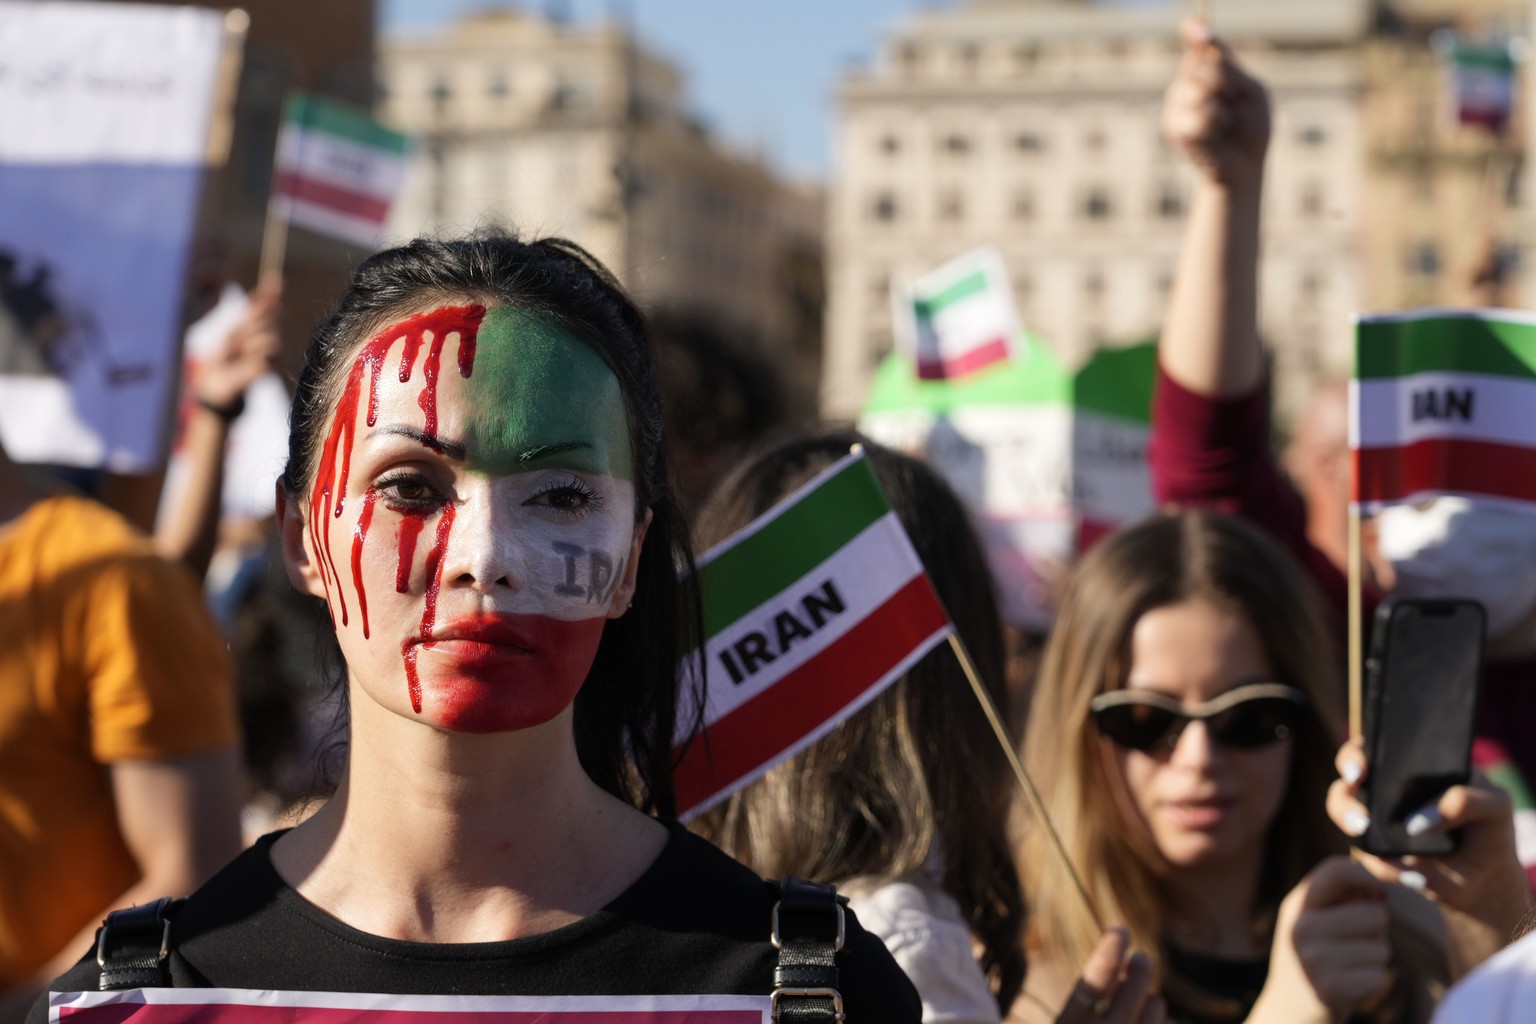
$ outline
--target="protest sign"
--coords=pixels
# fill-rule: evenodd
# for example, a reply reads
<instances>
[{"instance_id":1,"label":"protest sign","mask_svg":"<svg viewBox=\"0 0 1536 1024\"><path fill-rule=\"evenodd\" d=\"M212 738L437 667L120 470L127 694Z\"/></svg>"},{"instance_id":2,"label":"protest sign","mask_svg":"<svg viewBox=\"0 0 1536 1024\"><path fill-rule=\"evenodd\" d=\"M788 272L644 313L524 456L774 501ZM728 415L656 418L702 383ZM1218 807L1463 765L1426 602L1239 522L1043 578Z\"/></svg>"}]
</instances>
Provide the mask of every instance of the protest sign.
<instances>
[{"instance_id":1,"label":"protest sign","mask_svg":"<svg viewBox=\"0 0 1536 1024\"><path fill-rule=\"evenodd\" d=\"M0 19L0 207L0 436L13 459L145 472L163 459L169 401L180 370L176 357L185 274L226 35L224 12L192 7L15 0Z\"/></svg>"}]
</instances>

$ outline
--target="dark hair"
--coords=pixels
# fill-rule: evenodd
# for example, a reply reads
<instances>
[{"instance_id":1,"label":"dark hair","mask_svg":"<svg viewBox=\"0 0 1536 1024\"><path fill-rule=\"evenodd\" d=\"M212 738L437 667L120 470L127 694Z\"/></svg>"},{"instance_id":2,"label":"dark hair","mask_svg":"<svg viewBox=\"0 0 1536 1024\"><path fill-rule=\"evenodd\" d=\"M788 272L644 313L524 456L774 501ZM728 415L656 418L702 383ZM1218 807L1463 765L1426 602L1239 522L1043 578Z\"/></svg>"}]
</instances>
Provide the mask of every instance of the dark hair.
<instances>
[{"instance_id":1,"label":"dark hair","mask_svg":"<svg viewBox=\"0 0 1536 1024\"><path fill-rule=\"evenodd\" d=\"M506 235L485 233L458 240L419 239L370 257L357 268L337 309L313 334L296 387L290 423L290 451L282 483L293 500L302 502L316 473L325 427L337 404L340 388L358 348L391 320L431 302L472 301L527 310L556 323L599 353L617 378L625 401L636 478L637 520L651 511L631 612L606 624L593 666L575 701L575 737L582 765L597 784L641 808L664 815L673 814L672 750L679 710L678 654L695 646L702 631L701 614L692 588L679 583L679 574L692 572L692 550L673 494L664 450L661 402L643 316L610 273L582 247L560 237L526 241ZM695 725L702 712L702 678L694 678L688 716Z\"/></svg>"},{"instance_id":2,"label":"dark hair","mask_svg":"<svg viewBox=\"0 0 1536 1024\"><path fill-rule=\"evenodd\" d=\"M1025 969L1022 947L1023 899L1007 828L1014 783L1005 755L951 650L934 649L870 704L828 735L702 819L699 830L766 876L793 875L842 883L856 878L878 884L920 875L938 862L942 888L956 900L983 949L981 958L1005 1014L1021 987ZM870 464L969 650L993 701L1002 709L1006 701L1003 634L990 570L966 510L950 488L924 463L880 446L854 432L841 431L788 440L757 454L728 476L699 517L700 544L722 540L858 444L864 445Z\"/></svg>"}]
</instances>

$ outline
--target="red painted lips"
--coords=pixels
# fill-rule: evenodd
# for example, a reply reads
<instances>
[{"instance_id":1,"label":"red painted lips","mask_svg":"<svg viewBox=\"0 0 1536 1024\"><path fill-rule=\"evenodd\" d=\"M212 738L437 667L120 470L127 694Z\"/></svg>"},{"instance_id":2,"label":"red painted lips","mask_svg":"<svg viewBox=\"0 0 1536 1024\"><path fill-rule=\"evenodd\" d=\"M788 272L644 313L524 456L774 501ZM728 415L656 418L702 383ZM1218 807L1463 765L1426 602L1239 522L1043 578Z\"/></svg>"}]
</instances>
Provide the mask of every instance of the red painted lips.
<instances>
[{"instance_id":1,"label":"red painted lips","mask_svg":"<svg viewBox=\"0 0 1536 1024\"><path fill-rule=\"evenodd\" d=\"M450 730L479 733L515 730L541 724L557 716L571 703L590 670L606 619L601 616L571 622L536 614L485 614L449 618L427 640L415 639L407 642L405 656L419 682L419 692L413 687L413 702L427 718Z\"/></svg>"}]
</instances>

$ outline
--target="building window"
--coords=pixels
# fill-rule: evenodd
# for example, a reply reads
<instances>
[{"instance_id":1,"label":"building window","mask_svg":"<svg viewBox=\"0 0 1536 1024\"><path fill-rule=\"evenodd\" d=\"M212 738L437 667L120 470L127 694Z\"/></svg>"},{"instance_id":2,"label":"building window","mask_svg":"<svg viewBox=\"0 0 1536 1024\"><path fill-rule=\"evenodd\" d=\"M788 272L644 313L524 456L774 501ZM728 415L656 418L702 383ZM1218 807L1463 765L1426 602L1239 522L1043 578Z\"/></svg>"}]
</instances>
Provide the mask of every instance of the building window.
<instances>
[{"instance_id":1,"label":"building window","mask_svg":"<svg viewBox=\"0 0 1536 1024\"><path fill-rule=\"evenodd\" d=\"M1013 50L1013 61L1016 70L1022 73L1026 73L1033 70L1039 61L1039 47L1034 45L1020 45Z\"/></svg>"},{"instance_id":2,"label":"building window","mask_svg":"<svg viewBox=\"0 0 1536 1024\"><path fill-rule=\"evenodd\" d=\"M1171 182L1165 182L1161 187L1156 205L1158 217L1167 220L1179 219L1184 213L1184 200L1177 185Z\"/></svg>"},{"instance_id":3,"label":"building window","mask_svg":"<svg viewBox=\"0 0 1536 1024\"><path fill-rule=\"evenodd\" d=\"M878 144L880 151L888 155L893 155L899 152L901 145L900 140L895 134L886 134L880 139Z\"/></svg>"},{"instance_id":4,"label":"building window","mask_svg":"<svg viewBox=\"0 0 1536 1024\"><path fill-rule=\"evenodd\" d=\"M1310 181L1303 184L1300 200L1300 209L1302 216L1309 218L1319 218L1323 213L1325 208L1324 191L1321 183L1317 181Z\"/></svg>"},{"instance_id":5,"label":"building window","mask_svg":"<svg viewBox=\"0 0 1536 1024\"><path fill-rule=\"evenodd\" d=\"M947 221L958 221L964 217L964 194L958 190L948 190L940 196L938 206L940 218Z\"/></svg>"},{"instance_id":6,"label":"building window","mask_svg":"<svg viewBox=\"0 0 1536 1024\"><path fill-rule=\"evenodd\" d=\"M1427 278L1435 277L1440 272L1441 266L1440 254L1434 241L1424 240L1412 247L1409 258L1409 266L1410 272Z\"/></svg>"},{"instance_id":7,"label":"building window","mask_svg":"<svg viewBox=\"0 0 1536 1024\"><path fill-rule=\"evenodd\" d=\"M895 196L888 192L883 192L876 195L871 206L871 213L874 219L883 222L891 222L896 220L898 212Z\"/></svg>"},{"instance_id":8,"label":"building window","mask_svg":"<svg viewBox=\"0 0 1536 1024\"><path fill-rule=\"evenodd\" d=\"M443 75L434 79L429 93L435 112L442 113L452 95L452 90L447 78Z\"/></svg>"},{"instance_id":9,"label":"building window","mask_svg":"<svg viewBox=\"0 0 1536 1024\"><path fill-rule=\"evenodd\" d=\"M964 155L970 151L970 141L967 136L957 133L951 133L944 137L941 144L946 152L957 155Z\"/></svg>"},{"instance_id":10,"label":"building window","mask_svg":"<svg viewBox=\"0 0 1536 1024\"><path fill-rule=\"evenodd\" d=\"M978 68L980 57L979 47L974 44L966 44L960 48L958 56L961 69L966 75L974 75Z\"/></svg>"},{"instance_id":11,"label":"building window","mask_svg":"<svg viewBox=\"0 0 1536 1024\"><path fill-rule=\"evenodd\" d=\"M1109 219L1112 214L1112 204L1107 190L1101 187L1094 187L1085 194L1082 209L1083 215L1086 219L1100 221Z\"/></svg>"},{"instance_id":12,"label":"building window","mask_svg":"<svg viewBox=\"0 0 1536 1024\"><path fill-rule=\"evenodd\" d=\"M1097 268L1090 268L1084 275L1082 286L1085 300L1091 304L1097 304L1103 300L1105 289L1105 283L1102 271Z\"/></svg>"},{"instance_id":13,"label":"building window","mask_svg":"<svg viewBox=\"0 0 1536 1024\"><path fill-rule=\"evenodd\" d=\"M1173 272L1165 268L1159 271L1154 279L1153 286L1154 294L1161 299L1166 299L1169 295L1173 286L1174 276Z\"/></svg>"},{"instance_id":14,"label":"building window","mask_svg":"<svg viewBox=\"0 0 1536 1024\"><path fill-rule=\"evenodd\" d=\"M1038 134L1026 131L1016 134L1013 141L1015 149L1023 153L1036 154L1044 151L1046 147L1044 139Z\"/></svg>"},{"instance_id":15,"label":"building window","mask_svg":"<svg viewBox=\"0 0 1536 1024\"><path fill-rule=\"evenodd\" d=\"M904 69L910 72L919 69L922 59L922 51L916 44L906 43L899 48L898 59Z\"/></svg>"},{"instance_id":16,"label":"building window","mask_svg":"<svg viewBox=\"0 0 1536 1024\"><path fill-rule=\"evenodd\" d=\"M1011 210L1013 218L1020 221L1028 221L1033 219L1035 212L1035 201L1033 191L1028 188L1021 188L1014 193Z\"/></svg>"},{"instance_id":17,"label":"building window","mask_svg":"<svg viewBox=\"0 0 1536 1024\"><path fill-rule=\"evenodd\" d=\"M1102 130L1094 129L1087 134L1084 139L1084 147L1090 152L1101 152L1105 147L1107 139L1105 134Z\"/></svg>"},{"instance_id":18,"label":"building window","mask_svg":"<svg viewBox=\"0 0 1536 1024\"><path fill-rule=\"evenodd\" d=\"M1302 145L1310 147L1320 147L1327 141L1327 131L1320 125L1313 124L1305 127L1298 132L1298 140Z\"/></svg>"}]
</instances>

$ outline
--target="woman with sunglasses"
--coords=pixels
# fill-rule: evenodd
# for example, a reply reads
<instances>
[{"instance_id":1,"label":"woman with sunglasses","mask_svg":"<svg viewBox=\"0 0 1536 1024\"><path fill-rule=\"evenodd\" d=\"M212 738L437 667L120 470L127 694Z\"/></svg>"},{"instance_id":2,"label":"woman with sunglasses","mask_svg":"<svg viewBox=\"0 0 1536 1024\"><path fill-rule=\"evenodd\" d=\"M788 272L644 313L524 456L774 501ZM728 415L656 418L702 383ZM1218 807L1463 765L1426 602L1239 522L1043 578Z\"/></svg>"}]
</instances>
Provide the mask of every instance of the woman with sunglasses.
<instances>
[{"instance_id":1,"label":"woman with sunglasses","mask_svg":"<svg viewBox=\"0 0 1536 1024\"><path fill-rule=\"evenodd\" d=\"M1024 748L1049 813L1101 919L1125 923L1135 946L1152 954L1172 1020L1192 1023L1338 1021L1362 1012L1371 1020L1425 1020L1452 966L1483 954L1449 950L1423 936L1446 930L1434 907L1400 886L1389 886L1346 857L1346 839L1325 811L1333 785L1333 811L1342 821L1358 809L1351 786L1335 779L1333 755L1344 735L1343 690L1332 645L1309 583L1289 557L1254 526L1210 512L1156 516L1105 540L1084 558L1071 579L1040 669ZM1026 947L1032 960L1019 1019L1049 1019L1027 1011L1054 1005L1098 933L1091 915L1041 829L1030 828L1023 839L1022 867L1032 914ZM1486 834L1508 828L1508 815L1479 826ZM1444 806L1466 797L1468 787L1455 787ZM1513 846L1496 834L1486 848ZM1340 758L1360 758L1351 745Z\"/></svg>"}]
</instances>

